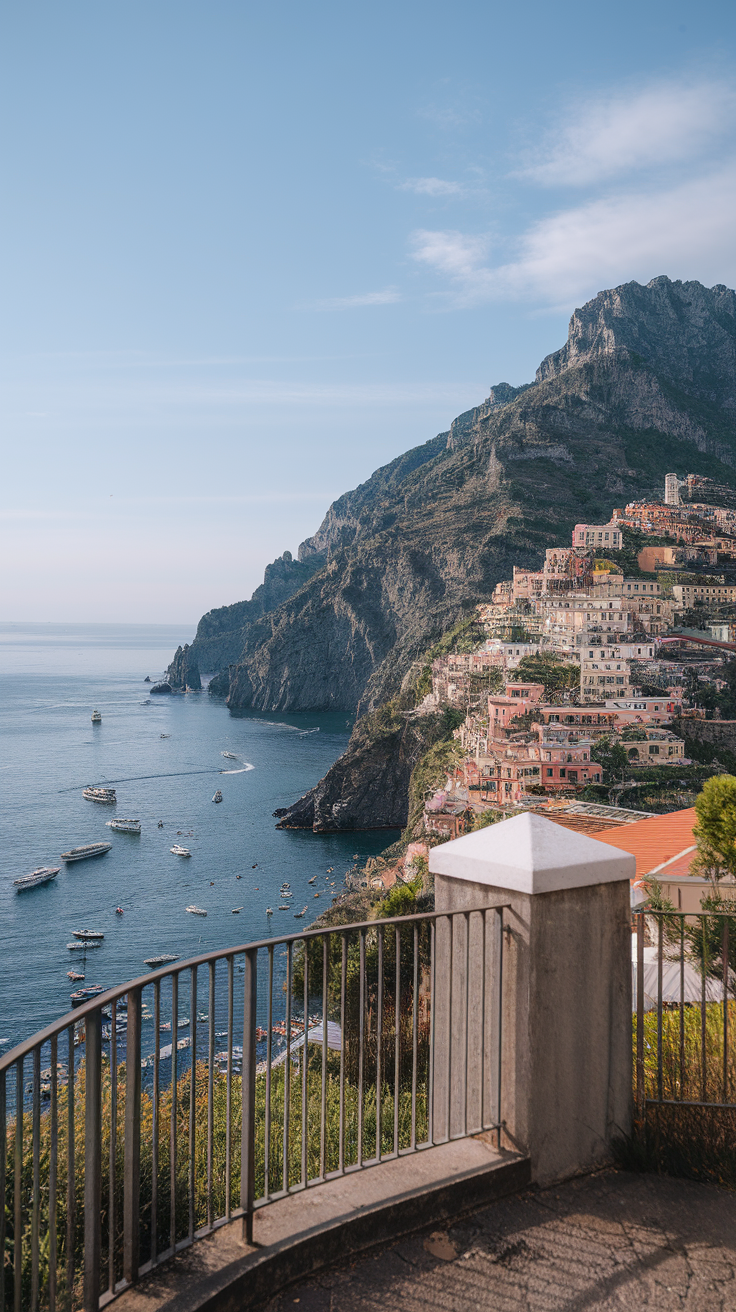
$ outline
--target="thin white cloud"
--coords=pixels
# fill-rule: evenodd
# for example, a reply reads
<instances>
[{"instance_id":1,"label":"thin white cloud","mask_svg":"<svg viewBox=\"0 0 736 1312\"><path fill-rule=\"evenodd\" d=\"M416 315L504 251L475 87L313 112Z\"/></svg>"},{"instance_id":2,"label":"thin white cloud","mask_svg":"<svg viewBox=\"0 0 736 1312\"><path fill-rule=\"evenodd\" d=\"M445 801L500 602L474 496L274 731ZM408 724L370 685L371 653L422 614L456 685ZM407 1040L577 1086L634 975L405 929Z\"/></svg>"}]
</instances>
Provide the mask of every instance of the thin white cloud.
<instances>
[{"instance_id":1,"label":"thin white cloud","mask_svg":"<svg viewBox=\"0 0 736 1312\"><path fill-rule=\"evenodd\" d=\"M537 154L517 175L543 185L590 185L634 170L654 168L709 156L720 141L732 134L736 119L736 89L724 81L692 83L670 81L657 83L634 94L616 94L568 108L568 121L550 133Z\"/></svg>"},{"instance_id":2,"label":"thin white cloud","mask_svg":"<svg viewBox=\"0 0 736 1312\"><path fill-rule=\"evenodd\" d=\"M395 288L390 287L380 291L361 294L345 297L328 298L317 302L311 307L320 310L339 310L351 308L366 307L385 305L397 303L402 299L400 292Z\"/></svg>"},{"instance_id":3,"label":"thin white cloud","mask_svg":"<svg viewBox=\"0 0 736 1312\"><path fill-rule=\"evenodd\" d=\"M464 196L465 188L459 183L432 177L417 177L408 179L399 185L398 189L412 192L418 195L426 195L432 197L455 196Z\"/></svg>"},{"instance_id":4,"label":"thin white cloud","mask_svg":"<svg viewBox=\"0 0 736 1312\"><path fill-rule=\"evenodd\" d=\"M417 230L412 236L413 258L430 266L462 285L472 282L483 267L490 243L486 235L468 235L455 230L445 231Z\"/></svg>"},{"instance_id":5,"label":"thin white cloud","mask_svg":"<svg viewBox=\"0 0 736 1312\"><path fill-rule=\"evenodd\" d=\"M413 258L448 278L454 286L454 303L469 304L505 299L532 299L560 306L578 303L604 287L631 280L646 281L663 272L674 278L693 278L708 283L736 283L736 163L731 161L705 175L662 190L611 195L563 210L531 224L519 242L515 258L492 266L486 259L490 239L454 231L414 233Z\"/></svg>"}]
</instances>

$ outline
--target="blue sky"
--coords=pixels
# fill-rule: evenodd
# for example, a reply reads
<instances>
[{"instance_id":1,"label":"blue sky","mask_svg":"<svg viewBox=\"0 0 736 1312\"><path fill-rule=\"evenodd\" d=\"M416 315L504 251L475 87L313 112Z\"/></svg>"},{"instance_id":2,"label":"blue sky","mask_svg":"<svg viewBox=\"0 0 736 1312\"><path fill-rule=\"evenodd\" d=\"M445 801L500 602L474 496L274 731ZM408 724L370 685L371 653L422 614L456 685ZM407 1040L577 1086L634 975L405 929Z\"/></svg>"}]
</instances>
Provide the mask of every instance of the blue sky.
<instances>
[{"instance_id":1,"label":"blue sky","mask_svg":"<svg viewBox=\"0 0 736 1312\"><path fill-rule=\"evenodd\" d=\"M314 531L330 501L394 456L446 428L456 414L481 401L495 381L529 381L541 357L563 343L570 312L605 286L662 275L736 285L736 11L731 3L622 3L616 6L400 3L259 5L233 0L57 4L8 0L0 20L0 102L3 127L2 284L2 619L194 622L204 610L249 596L267 562Z\"/></svg>"}]
</instances>

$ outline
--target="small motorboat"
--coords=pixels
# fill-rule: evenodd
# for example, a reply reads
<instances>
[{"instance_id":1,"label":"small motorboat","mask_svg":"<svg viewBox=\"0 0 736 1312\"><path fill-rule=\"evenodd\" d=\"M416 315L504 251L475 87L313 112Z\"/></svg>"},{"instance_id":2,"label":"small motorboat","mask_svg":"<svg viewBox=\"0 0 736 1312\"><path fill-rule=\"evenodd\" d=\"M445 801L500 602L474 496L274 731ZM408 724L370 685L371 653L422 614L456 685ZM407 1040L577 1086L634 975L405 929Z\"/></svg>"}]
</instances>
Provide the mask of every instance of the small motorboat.
<instances>
[{"instance_id":1,"label":"small motorboat","mask_svg":"<svg viewBox=\"0 0 736 1312\"><path fill-rule=\"evenodd\" d=\"M298 913L294 913L294 918L303 918L306 912L307 908L306 905L302 910L302 911Z\"/></svg>"},{"instance_id":2,"label":"small motorboat","mask_svg":"<svg viewBox=\"0 0 736 1312\"><path fill-rule=\"evenodd\" d=\"M170 848L170 852L173 854L184 857L191 857L191 853L190 850L180 845L175 844Z\"/></svg>"},{"instance_id":3,"label":"small motorboat","mask_svg":"<svg viewBox=\"0 0 736 1312\"><path fill-rule=\"evenodd\" d=\"M60 867L41 867L26 875L20 877L12 882L18 892L41 885L48 882L56 877L60 871Z\"/></svg>"},{"instance_id":4,"label":"small motorboat","mask_svg":"<svg viewBox=\"0 0 736 1312\"><path fill-rule=\"evenodd\" d=\"M122 907L119 906L115 908L115 913L118 915L123 915L124 911Z\"/></svg>"},{"instance_id":5,"label":"small motorboat","mask_svg":"<svg viewBox=\"0 0 736 1312\"><path fill-rule=\"evenodd\" d=\"M278 910L282 911L286 911L291 909L291 908L290 904L288 904L282 905L284 904L278 906Z\"/></svg>"},{"instance_id":6,"label":"small motorboat","mask_svg":"<svg viewBox=\"0 0 736 1312\"><path fill-rule=\"evenodd\" d=\"M111 805L116 804L116 790L111 788L87 786L83 790L83 795L87 800L91 800L100 804Z\"/></svg>"},{"instance_id":7,"label":"small motorboat","mask_svg":"<svg viewBox=\"0 0 736 1312\"><path fill-rule=\"evenodd\" d=\"M269 916L273 915L273 909L269 907L267 907L265 913L265 914Z\"/></svg>"},{"instance_id":8,"label":"small motorboat","mask_svg":"<svg viewBox=\"0 0 736 1312\"><path fill-rule=\"evenodd\" d=\"M70 995L73 1006L78 1006L105 991L105 986L101 985L93 985L82 988Z\"/></svg>"},{"instance_id":9,"label":"small motorboat","mask_svg":"<svg viewBox=\"0 0 736 1312\"><path fill-rule=\"evenodd\" d=\"M244 909L242 906L237 908L232 909L231 914L238 914Z\"/></svg>"},{"instance_id":10,"label":"small motorboat","mask_svg":"<svg viewBox=\"0 0 736 1312\"><path fill-rule=\"evenodd\" d=\"M98 940L93 940L89 941L85 940L80 941L78 940L67 944L67 948L72 951L85 951L98 948L102 946L101 942Z\"/></svg>"},{"instance_id":11,"label":"small motorboat","mask_svg":"<svg viewBox=\"0 0 736 1312\"><path fill-rule=\"evenodd\" d=\"M238 760L239 758L233 753L228 751L224 751L220 754L225 758L233 760Z\"/></svg>"},{"instance_id":12,"label":"small motorboat","mask_svg":"<svg viewBox=\"0 0 736 1312\"><path fill-rule=\"evenodd\" d=\"M76 982L83 982L85 978L84 974L77 972L73 970L67 971L67 976L71 981Z\"/></svg>"},{"instance_id":13,"label":"small motorboat","mask_svg":"<svg viewBox=\"0 0 736 1312\"><path fill-rule=\"evenodd\" d=\"M67 852L61 854L61 859L68 863L91 858L103 855L112 848L112 843L98 842L79 846L74 848Z\"/></svg>"},{"instance_id":14,"label":"small motorboat","mask_svg":"<svg viewBox=\"0 0 736 1312\"><path fill-rule=\"evenodd\" d=\"M215 803L222 803L223 799L222 793L220 789L217 789L211 800Z\"/></svg>"},{"instance_id":15,"label":"small motorboat","mask_svg":"<svg viewBox=\"0 0 736 1312\"><path fill-rule=\"evenodd\" d=\"M321 895L320 894L319 892L315 892L314 897L317 898Z\"/></svg>"},{"instance_id":16,"label":"small motorboat","mask_svg":"<svg viewBox=\"0 0 736 1312\"><path fill-rule=\"evenodd\" d=\"M144 964L151 966L159 966L179 959L178 955L174 954L169 954L163 953L144 960Z\"/></svg>"},{"instance_id":17,"label":"small motorboat","mask_svg":"<svg viewBox=\"0 0 736 1312\"><path fill-rule=\"evenodd\" d=\"M166 739L170 738L170 736L172 735L163 733L159 735L161 739Z\"/></svg>"},{"instance_id":18,"label":"small motorboat","mask_svg":"<svg viewBox=\"0 0 736 1312\"><path fill-rule=\"evenodd\" d=\"M159 828L163 828L164 826L163 822L161 819L158 823L157 827Z\"/></svg>"},{"instance_id":19,"label":"small motorboat","mask_svg":"<svg viewBox=\"0 0 736 1312\"><path fill-rule=\"evenodd\" d=\"M106 826L116 831L136 834L140 836L141 830L141 821L136 819L115 817L115 819L105 822Z\"/></svg>"},{"instance_id":20,"label":"small motorboat","mask_svg":"<svg viewBox=\"0 0 736 1312\"><path fill-rule=\"evenodd\" d=\"M314 884L316 881L317 876L311 877L308 881L309 884Z\"/></svg>"},{"instance_id":21,"label":"small motorboat","mask_svg":"<svg viewBox=\"0 0 736 1312\"><path fill-rule=\"evenodd\" d=\"M185 911L189 913L201 916L207 916L207 911L194 905L190 905L185 908Z\"/></svg>"},{"instance_id":22,"label":"small motorboat","mask_svg":"<svg viewBox=\"0 0 736 1312\"><path fill-rule=\"evenodd\" d=\"M100 711L96 709L92 711L91 719L92 723L102 723L102 717Z\"/></svg>"},{"instance_id":23,"label":"small motorboat","mask_svg":"<svg viewBox=\"0 0 736 1312\"><path fill-rule=\"evenodd\" d=\"M86 930L81 930L72 932L76 939L85 940L101 940L105 937L104 932L100 931Z\"/></svg>"}]
</instances>

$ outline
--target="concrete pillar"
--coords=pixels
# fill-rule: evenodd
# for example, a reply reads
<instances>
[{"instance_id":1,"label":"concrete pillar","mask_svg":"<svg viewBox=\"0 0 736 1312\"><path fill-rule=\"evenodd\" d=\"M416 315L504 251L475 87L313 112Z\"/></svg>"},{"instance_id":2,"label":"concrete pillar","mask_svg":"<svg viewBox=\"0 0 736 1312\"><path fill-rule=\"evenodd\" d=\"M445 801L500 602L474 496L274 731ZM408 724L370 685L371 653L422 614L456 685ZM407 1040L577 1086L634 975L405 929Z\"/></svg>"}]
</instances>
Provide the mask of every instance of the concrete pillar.
<instances>
[{"instance_id":1,"label":"concrete pillar","mask_svg":"<svg viewBox=\"0 0 736 1312\"><path fill-rule=\"evenodd\" d=\"M632 1101L630 886L636 863L631 855L528 812L436 847L430 853L437 911L462 911L504 905L502 944L494 934L495 915L474 916L437 923L434 1089L434 1141L473 1131L483 1101L486 1124L498 1066L498 1019L500 1023L500 1114L503 1145L530 1155L533 1179L543 1184L609 1160L611 1139L631 1129Z\"/></svg>"}]
</instances>

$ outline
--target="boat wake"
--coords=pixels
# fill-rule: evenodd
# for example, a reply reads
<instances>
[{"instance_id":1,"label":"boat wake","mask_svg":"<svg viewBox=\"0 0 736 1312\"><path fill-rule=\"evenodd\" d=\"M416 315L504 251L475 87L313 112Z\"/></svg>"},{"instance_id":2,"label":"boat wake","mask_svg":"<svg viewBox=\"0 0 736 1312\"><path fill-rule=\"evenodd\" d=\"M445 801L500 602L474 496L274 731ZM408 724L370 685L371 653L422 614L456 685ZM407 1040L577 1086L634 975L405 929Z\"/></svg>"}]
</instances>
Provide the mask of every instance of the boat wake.
<instances>
[{"instance_id":1,"label":"boat wake","mask_svg":"<svg viewBox=\"0 0 736 1312\"><path fill-rule=\"evenodd\" d=\"M125 782L162 778L179 777L193 775L200 775L216 773L222 773L217 767L210 767L206 769L158 773L144 776L133 776L112 780L106 780L107 783L117 784ZM58 789L59 793L63 793L77 791L82 785L77 784L70 788ZM256 768L252 766L247 768Z\"/></svg>"},{"instance_id":2,"label":"boat wake","mask_svg":"<svg viewBox=\"0 0 736 1312\"><path fill-rule=\"evenodd\" d=\"M243 767L236 769L223 769L219 771L220 774L227 775L232 775L251 771L256 767L248 762Z\"/></svg>"}]
</instances>

